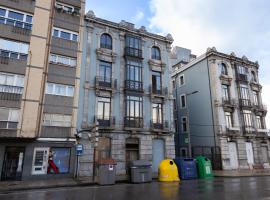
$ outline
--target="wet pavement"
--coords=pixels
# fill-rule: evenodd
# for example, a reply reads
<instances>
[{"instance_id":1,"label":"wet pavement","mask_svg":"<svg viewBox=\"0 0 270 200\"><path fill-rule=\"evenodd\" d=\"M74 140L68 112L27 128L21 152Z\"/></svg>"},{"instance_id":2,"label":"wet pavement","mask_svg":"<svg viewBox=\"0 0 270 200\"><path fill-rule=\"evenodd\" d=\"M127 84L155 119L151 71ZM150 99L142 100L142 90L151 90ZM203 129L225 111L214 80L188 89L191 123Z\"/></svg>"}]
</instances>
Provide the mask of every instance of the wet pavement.
<instances>
[{"instance_id":1,"label":"wet pavement","mask_svg":"<svg viewBox=\"0 0 270 200\"><path fill-rule=\"evenodd\" d=\"M270 177L244 177L240 178L215 178L211 180L195 180L181 181L181 183L165 183L155 182L143 184L120 184L109 186L95 186L73 187L68 187L47 189L35 190L16 191L5 194L0 194L0 200L22 200L26 199L31 200L89 200L175 200L173 199L182 200L188 199L193 200L215 199L222 200L265 200L270 199Z\"/></svg>"}]
</instances>

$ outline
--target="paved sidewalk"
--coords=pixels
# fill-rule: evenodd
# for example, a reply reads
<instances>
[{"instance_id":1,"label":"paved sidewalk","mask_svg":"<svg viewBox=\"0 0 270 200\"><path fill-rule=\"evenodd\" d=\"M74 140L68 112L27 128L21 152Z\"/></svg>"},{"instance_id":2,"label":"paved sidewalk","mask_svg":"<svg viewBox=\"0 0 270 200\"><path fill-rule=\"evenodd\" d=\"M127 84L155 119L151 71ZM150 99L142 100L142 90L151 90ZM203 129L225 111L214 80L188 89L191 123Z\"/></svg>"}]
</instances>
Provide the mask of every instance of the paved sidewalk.
<instances>
[{"instance_id":1,"label":"paved sidewalk","mask_svg":"<svg viewBox=\"0 0 270 200\"><path fill-rule=\"evenodd\" d=\"M215 177L248 177L265 176L270 176L270 169L247 170L249 169L245 170L214 170L213 173Z\"/></svg>"},{"instance_id":2,"label":"paved sidewalk","mask_svg":"<svg viewBox=\"0 0 270 200\"><path fill-rule=\"evenodd\" d=\"M61 187L68 187L81 186L94 185L94 184L90 178L86 178L78 180L77 179L69 178L54 178L56 179L39 180L35 180L17 181L0 181L0 193L5 193L13 191L23 190L36 189L52 188Z\"/></svg>"}]
</instances>

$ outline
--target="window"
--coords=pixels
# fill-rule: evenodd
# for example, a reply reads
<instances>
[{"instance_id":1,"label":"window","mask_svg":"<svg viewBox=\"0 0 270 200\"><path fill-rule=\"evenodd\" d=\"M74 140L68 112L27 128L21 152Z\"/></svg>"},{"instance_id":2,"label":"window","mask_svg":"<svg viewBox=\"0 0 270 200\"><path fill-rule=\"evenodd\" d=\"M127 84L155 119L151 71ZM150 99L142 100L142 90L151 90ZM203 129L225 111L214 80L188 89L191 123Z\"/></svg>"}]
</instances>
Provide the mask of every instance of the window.
<instances>
[{"instance_id":1,"label":"window","mask_svg":"<svg viewBox=\"0 0 270 200\"><path fill-rule=\"evenodd\" d=\"M99 83L105 86L111 86L111 82L112 70L112 64L108 62L102 61L100 61L99 70Z\"/></svg>"},{"instance_id":2,"label":"window","mask_svg":"<svg viewBox=\"0 0 270 200\"><path fill-rule=\"evenodd\" d=\"M180 95L180 102L181 108L186 108L186 95L184 94L182 95Z\"/></svg>"},{"instance_id":3,"label":"window","mask_svg":"<svg viewBox=\"0 0 270 200\"><path fill-rule=\"evenodd\" d=\"M228 101L229 101L230 97L229 96L229 86L227 85L222 85L222 96L223 100Z\"/></svg>"},{"instance_id":4,"label":"window","mask_svg":"<svg viewBox=\"0 0 270 200\"><path fill-rule=\"evenodd\" d=\"M18 122L19 118L19 111L18 109L4 108L0 108L0 129L17 129Z\"/></svg>"},{"instance_id":5,"label":"window","mask_svg":"<svg viewBox=\"0 0 270 200\"><path fill-rule=\"evenodd\" d=\"M5 57L9 57L9 58L25 60L27 59L27 57L29 45L25 43L17 42L9 40L1 39L0 37L0 56Z\"/></svg>"},{"instance_id":6,"label":"window","mask_svg":"<svg viewBox=\"0 0 270 200\"><path fill-rule=\"evenodd\" d=\"M101 35L100 42L100 46L101 48L112 49L112 38L109 34L105 33Z\"/></svg>"},{"instance_id":7,"label":"window","mask_svg":"<svg viewBox=\"0 0 270 200\"><path fill-rule=\"evenodd\" d=\"M248 69L246 67L239 65L238 64L237 70L238 68L238 73L243 75L247 75L248 73Z\"/></svg>"},{"instance_id":8,"label":"window","mask_svg":"<svg viewBox=\"0 0 270 200\"><path fill-rule=\"evenodd\" d=\"M182 117L181 120L182 128L182 132L185 133L188 131L188 124L187 117Z\"/></svg>"},{"instance_id":9,"label":"window","mask_svg":"<svg viewBox=\"0 0 270 200\"><path fill-rule=\"evenodd\" d=\"M44 116L43 124L44 126L48 126L65 127L71 127L71 122L72 116L70 115L54 114L49 114L45 113Z\"/></svg>"},{"instance_id":10,"label":"window","mask_svg":"<svg viewBox=\"0 0 270 200\"><path fill-rule=\"evenodd\" d=\"M141 38L134 36L128 35L126 38L126 43L125 54L129 56L140 57L140 58L142 57L141 42Z\"/></svg>"},{"instance_id":11,"label":"window","mask_svg":"<svg viewBox=\"0 0 270 200\"><path fill-rule=\"evenodd\" d=\"M25 13L9 9L1 7L0 8L0 23L9 25L31 30L32 28L32 20L33 16Z\"/></svg>"},{"instance_id":12,"label":"window","mask_svg":"<svg viewBox=\"0 0 270 200\"><path fill-rule=\"evenodd\" d=\"M162 88L161 83L162 85L161 76L161 72L152 71L152 92L155 94L161 94L162 92Z\"/></svg>"},{"instance_id":13,"label":"window","mask_svg":"<svg viewBox=\"0 0 270 200\"><path fill-rule=\"evenodd\" d=\"M74 89L74 87L72 86L59 84L53 83L47 83L46 88L46 94L56 95L65 96L73 97Z\"/></svg>"},{"instance_id":14,"label":"window","mask_svg":"<svg viewBox=\"0 0 270 200\"><path fill-rule=\"evenodd\" d=\"M158 47L154 46L153 48L152 46L151 53L151 58L157 60L161 60L160 51L160 49Z\"/></svg>"},{"instance_id":15,"label":"window","mask_svg":"<svg viewBox=\"0 0 270 200\"><path fill-rule=\"evenodd\" d=\"M129 127L142 127L143 121L143 106L142 97L136 96L127 96L126 99L126 116L125 125Z\"/></svg>"},{"instance_id":16,"label":"window","mask_svg":"<svg viewBox=\"0 0 270 200\"><path fill-rule=\"evenodd\" d=\"M0 92L11 93L22 94L24 85L24 76L12 74L6 73L0 73Z\"/></svg>"},{"instance_id":17,"label":"window","mask_svg":"<svg viewBox=\"0 0 270 200\"><path fill-rule=\"evenodd\" d=\"M249 99L249 90L247 86L246 85L242 85L241 83L239 90L240 88L240 97L242 105L248 106L250 102Z\"/></svg>"},{"instance_id":18,"label":"window","mask_svg":"<svg viewBox=\"0 0 270 200\"><path fill-rule=\"evenodd\" d=\"M126 72L126 87L130 89L139 90L143 89L142 88L142 63L138 61L128 60L127 59Z\"/></svg>"},{"instance_id":19,"label":"window","mask_svg":"<svg viewBox=\"0 0 270 200\"><path fill-rule=\"evenodd\" d=\"M74 58L63 56L54 54L50 54L50 62L55 64L68 65L66 66L76 67L76 59Z\"/></svg>"},{"instance_id":20,"label":"window","mask_svg":"<svg viewBox=\"0 0 270 200\"><path fill-rule=\"evenodd\" d=\"M232 118L232 113L230 112L225 112L226 127L231 128L229 127L233 127Z\"/></svg>"},{"instance_id":21,"label":"window","mask_svg":"<svg viewBox=\"0 0 270 200\"><path fill-rule=\"evenodd\" d=\"M262 117L260 116L256 116L256 124L257 122L256 126L257 124L257 129L263 129L264 127L262 123Z\"/></svg>"},{"instance_id":22,"label":"window","mask_svg":"<svg viewBox=\"0 0 270 200\"><path fill-rule=\"evenodd\" d=\"M41 148L39 147L34 149L33 159L32 168L32 174L36 175L49 174L56 174L67 173L69 172L70 154L70 148L66 148L62 147L58 148L59 147L50 147L52 148L47 147L43 147Z\"/></svg>"},{"instance_id":23,"label":"window","mask_svg":"<svg viewBox=\"0 0 270 200\"><path fill-rule=\"evenodd\" d=\"M152 111L153 123L156 124L161 124L163 123L163 119L162 104L160 103L153 103L152 106Z\"/></svg>"},{"instance_id":24,"label":"window","mask_svg":"<svg viewBox=\"0 0 270 200\"><path fill-rule=\"evenodd\" d=\"M180 78L180 86L184 85L185 83L184 75L181 75Z\"/></svg>"},{"instance_id":25,"label":"window","mask_svg":"<svg viewBox=\"0 0 270 200\"><path fill-rule=\"evenodd\" d=\"M252 71L251 74L252 78L251 81L253 82L257 82L257 80L256 75L254 71Z\"/></svg>"},{"instance_id":26,"label":"window","mask_svg":"<svg viewBox=\"0 0 270 200\"><path fill-rule=\"evenodd\" d=\"M220 74L224 75L228 75L227 68L227 66L223 63L219 64L219 66Z\"/></svg>"},{"instance_id":27,"label":"window","mask_svg":"<svg viewBox=\"0 0 270 200\"><path fill-rule=\"evenodd\" d=\"M251 111L247 110L243 110L243 114L244 126L248 128L252 127L253 125L252 120L252 116Z\"/></svg>"},{"instance_id":28,"label":"window","mask_svg":"<svg viewBox=\"0 0 270 200\"><path fill-rule=\"evenodd\" d=\"M257 91L252 91L253 95L253 101L254 105L258 106L258 101L259 103L258 98L259 100L259 95Z\"/></svg>"},{"instance_id":29,"label":"window","mask_svg":"<svg viewBox=\"0 0 270 200\"><path fill-rule=\"evenodd\" d=\"M78 41L78 33L62 29L54 27L53 30L53 36L56 37L68 40L77 41Z\"/></svg>"},{"instance_id":30,"label":"window","mask_svg":"<svg viewBox=\"0 0 270 200\"><path fill-rule=\"evenodd\" d=\"M107 97L98 97L98 104L97 108L98 118L100 120L109 120L110 118L110 112L111 98Z\"/></svg>"},{"instance_id":31,"label":"window","mask_svg":"<svg viewBox=\"0 0 270 200\"><path fill-rule=\"evenodd\" d=\"M69 172L70 154L70 148L63 148L51 147L50 149L49 156L47 173L52 174L64 173L68 173Z\"/></svg>"},{"instance_id":32,"label":"window","mask_svg":"<svg viewBox=\"0 0 270 200\"><path fill-rule=\"evenodd\" d=\"M56 8L60 8L64 11L70 13L74 12L74 7L69 5L57 2L56 2L55 6L56 4Z\"/></svg>"}]
</instances>

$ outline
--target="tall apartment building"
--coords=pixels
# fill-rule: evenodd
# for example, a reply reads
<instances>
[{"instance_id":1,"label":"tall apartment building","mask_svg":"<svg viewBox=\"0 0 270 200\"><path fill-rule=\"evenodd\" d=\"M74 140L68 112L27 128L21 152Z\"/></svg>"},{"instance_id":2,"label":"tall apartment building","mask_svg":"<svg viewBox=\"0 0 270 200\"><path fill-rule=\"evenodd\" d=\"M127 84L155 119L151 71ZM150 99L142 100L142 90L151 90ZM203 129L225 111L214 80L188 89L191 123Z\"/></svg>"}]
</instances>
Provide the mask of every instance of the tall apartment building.
<instances>
[{"instance_id":1,"label":"tall apartment building","mask_svg":"<svg viewBox=\"0 0 270 200\"><path fill-rule=\"evenodd\" d=\"M187 156L189 153L188 143L191 142L193 156L201 154L209 157L212 161L215 169L230 169L249 168L256 164L262 165L269 162L269 136L267 132L265 121L265 117L267 110L261 99L261 94L262 86L260 85L258 77L259 67L258 63L250 61L244 56L241 59L232 52L230 55L218 52L215 48L209 48L206 53L187 64L178 68L177 63L172 77L175 82L174 93L176 97L176 109L177 133L178 137L176 154L182 156Z\"/></svg>"},{"instance_id":2,"label":"tall apartment building","mask_svg":"<svg viewBox=\"0 0 270 200\"><path fill-rule=\"evenodd\" d=\"M99 129L99 141L94 153L94 144L89 142L87 131L82 136L81 144L84 144L84 155L80 157L80 165L79 176L90 176L97 175L93 171L93 165L102 158L112 158L117 162L116 171L117 177L123 177L127 174L129 161L140 159L145 159L152 162L154 172L157 172L159 162L165 158L173 158L175 153L174 148L174 129L172 103L172 92L170 84L170 63L169 56L173 39L169 34L165 37L147 32L144 26L138 29L133 26L135 25L125 21L116 23L96 17L91 10L85 17L85 24L83 54L81 74L81 89L79 106L78 125L79 129L84 130L93 127L98 123Z\"/></svg>"},{"instance_id":3,"label":"tall apartment building","mask_svg":"<svg viewBox=\"0 0 270 200\"><path fill-rule=\"evenodd\" d=\"M76 0L18 0L14 1L8 0L0 0L0 7L0 172L1 180L17 180L42 177L63 176L69 176L73 174L74 162L74 134L76 126L77 116L80 70L82 49L79 39L81 38L84 9L84 1Z\"/></svg>"}]
</instances>

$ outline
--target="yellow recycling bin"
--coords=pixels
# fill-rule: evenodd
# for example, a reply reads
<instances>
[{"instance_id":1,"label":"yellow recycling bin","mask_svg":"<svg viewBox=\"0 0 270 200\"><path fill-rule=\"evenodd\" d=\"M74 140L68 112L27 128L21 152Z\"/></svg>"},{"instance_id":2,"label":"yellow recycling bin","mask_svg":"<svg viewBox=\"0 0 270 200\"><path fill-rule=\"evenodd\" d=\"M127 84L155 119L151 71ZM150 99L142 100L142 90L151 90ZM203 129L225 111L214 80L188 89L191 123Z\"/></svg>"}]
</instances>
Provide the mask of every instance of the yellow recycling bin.
<instances>
[{"instance_id":1,"label":"yellow recycling bin","mask_svg":"<svg viewBox=\"0 0 270 200\"><path fill-rule=\"evenodd\" d=\"M166 182L180 181L178 174L178 170L176 165L173 160L169 159L166 159L161 162L159 166L159 181Z\"/></svg>"}]
</instances>

